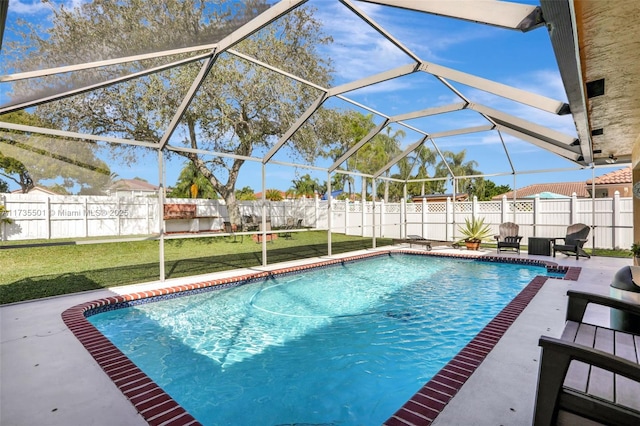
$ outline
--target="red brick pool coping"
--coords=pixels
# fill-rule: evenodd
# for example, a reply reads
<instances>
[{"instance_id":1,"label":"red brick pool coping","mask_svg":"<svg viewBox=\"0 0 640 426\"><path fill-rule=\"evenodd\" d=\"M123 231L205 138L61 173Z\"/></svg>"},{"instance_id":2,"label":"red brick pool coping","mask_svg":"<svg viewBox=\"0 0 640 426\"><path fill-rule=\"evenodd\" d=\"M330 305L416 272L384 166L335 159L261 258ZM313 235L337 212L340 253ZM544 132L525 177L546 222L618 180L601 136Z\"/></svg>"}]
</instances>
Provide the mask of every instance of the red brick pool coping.
<instances>
[{"instance_id":1,"label":"red brick pool coping","mask_svg":"<svg viewBox=\"0 0 640 426\"><path fill-rule=\"evenodd\" d=\"M577 280L581 269L576 267L560 267L555 263L537 260L488 256L481 257L403 250L370 253L296 266L179 286L99 299L71 307L62 313L63 321L107 375L150 425L175 426L200 425L198 421L175 401L86 319L91 311L112 305L120 305L139 300L260 279L275 275L293 273L299 271L396 253L416 255L465 258L488 262L515 263L546 266L548 270L565 272L564 279ZM453 397L489 353L546 281L548 277L537 276L480 332L444 367L389 419L384 424L389 426L404 425L429 425Z\"/></svg>"}]
</instances>

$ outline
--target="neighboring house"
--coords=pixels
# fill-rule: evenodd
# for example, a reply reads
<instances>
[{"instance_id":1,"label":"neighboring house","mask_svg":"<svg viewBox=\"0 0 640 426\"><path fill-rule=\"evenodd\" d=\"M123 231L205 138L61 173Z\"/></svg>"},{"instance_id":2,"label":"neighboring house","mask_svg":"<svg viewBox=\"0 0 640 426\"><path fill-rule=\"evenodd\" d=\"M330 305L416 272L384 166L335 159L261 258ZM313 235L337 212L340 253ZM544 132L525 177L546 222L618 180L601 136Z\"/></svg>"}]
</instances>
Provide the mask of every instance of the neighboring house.
<instances>
[{"instance_id":1,"label":"neighboring house","mask_svg":"<svg viewBox=\"0 0 640 426\"><path fill-rule=\"evenodd\" d=\"M453 194L430 194L426 195L412 196L412 201L415 203L421 203L423 199L427 202L443 202L448 199L453 198ZM469 197L467 193L458 193L456 196L456 201L468 201Z\"/></svg>"},{"instance_id":2,"label":"neighboring house","mask_svg":"<svg viewBox=\"0 0 640 426\"><path fill-rule=\"evenodd\" d=\"M534 184L521 188L516 191L516 199L528 198L532 198L537 195L541 198L560 198L560 196L571 197L574 192L578 198L591 198L592 182L592 178L584 182L575 182L553 183ZM615 191L618 191L621 197L632 197L632 174L631 167L626 168L617 170L595 178L595 198L609 198L614 196ZM514 191L510 191L493 197L492 200L500 200L504 195L510 200L514 195Z\"/></svg>"},{"instance_id":3,"label":"neighboring house","mask_svg":"<svg viewBox=\"0 0 640 426\"><path fill-rule=\"evenodd\" d=\"M107 195L118 197L157 196L159 187L142 180L136 179L120 179L113 184L107 191Z\"/></svg>"},{"instance_id":4,"label":"neighboring house","mask_svg":"<svg viewBox=\"0 0 640 426\"><path fill-rule=\"evenodd\" d=\"M35 186L26 192L29 194L34 195L61 195L61 194L54 192L47 188L38 186ZM23 194L22 189L18 189L18 190L11 191L11 193L16 194Z\"/></svg>"},{"instance_id":5,"label":"neighboring house","mask_svg":"<svg viewBox=\"0 0 640 426\"><path fill-rule=\"evenodd\" d=\"M626 168L617 170L592 179L587 180L586 184L588 193L591 195L592 187L592 182L595 187L595 198L612 198L617 190L621 197L632 197L632 170L630 166Z\"/></svg>"},{"instance_id":6,"label":"neighboring house","mask_svg":"<svg viewBox=\"0 0 640 426\"><path fill-rule=\"evenodd\" d=\"M590 193L586 190L586 186L584 182L565 182L563 183L547 183L530 185L516 190L516 199L528 198L532 198L538 195L543 198L548 194L554 194L553 198L557 198L557 195L568 197L570 197L575 193L578 198L590 198ZM507 199L512 199L514 196L514 191L509 191L509 192L492 197L493 200L501 200L505 195Z\"/></svg>"}]
</instances>

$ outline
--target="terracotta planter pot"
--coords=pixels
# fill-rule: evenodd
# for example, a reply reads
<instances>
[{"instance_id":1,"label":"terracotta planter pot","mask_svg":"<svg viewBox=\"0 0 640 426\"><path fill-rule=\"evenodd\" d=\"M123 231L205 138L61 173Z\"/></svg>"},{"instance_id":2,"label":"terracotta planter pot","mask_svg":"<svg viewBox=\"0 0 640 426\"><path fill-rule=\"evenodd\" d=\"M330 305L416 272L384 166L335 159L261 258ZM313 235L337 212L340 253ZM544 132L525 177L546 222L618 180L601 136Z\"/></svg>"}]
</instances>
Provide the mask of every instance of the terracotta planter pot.
<instances>
[{"instance_id":1,"label":"terracotta planter pot","mask_svg":"<svg viewBox=\"0 0 640 426\"><path fill-rule=\"evenodd\" d=\"M475 242L465 241L465 243L467 250L478 250L480 245L480 242Z\"/></svg>"},{"instance_id":2,"label":"terracotta planter pot","mask_svg":"<svg viewBox=\"0 0 640 426\"><path fill-rule=\"evenodd\" d=\"M640 266L640 256L634 256L634 266Z\"/></svg>"}]
</instances>

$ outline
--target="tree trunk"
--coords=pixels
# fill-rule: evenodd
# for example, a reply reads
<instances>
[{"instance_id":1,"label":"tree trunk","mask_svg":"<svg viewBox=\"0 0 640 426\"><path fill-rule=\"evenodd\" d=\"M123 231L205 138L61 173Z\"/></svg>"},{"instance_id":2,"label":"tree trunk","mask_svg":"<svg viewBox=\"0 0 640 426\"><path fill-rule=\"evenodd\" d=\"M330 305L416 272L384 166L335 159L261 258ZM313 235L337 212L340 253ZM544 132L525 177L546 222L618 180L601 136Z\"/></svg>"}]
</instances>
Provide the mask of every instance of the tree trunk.
<instances>
[{"instance_id":1,"label":"tree trunk","mask_svg":"<svg viewBox=\"0 0 640 426\"><path fill-rule=\"evenodd\" d=\"M230 192L224 195L223 197L225 201L230 222L236 225L239 230L242 222L241 219L241 215L239 205L236 199L235 194L232 190Z\"/></svg>"},{"instance_id":2,"label":"tree trunk","mask_svg":"<svg viewBox=\"0 0 640 426\"><path fill-rule=\"evenodd\" d=\"M365 177L362 177L362 182L361 197L362 201L366 201L367 182Z\"/></svg>"},{"instance_id":3,"label":"tree trunk","mask_svg":"<svg viewBox=\"0 0 640 426\"><path fill-rule=\"evenodd\" d=\"M385 203L388 203L389 194L389 190L390 182L387 180L385 180L384 187L384 194L383 198ZM385 172L385 177L389 177L389 171Z\"/></svg>"}]
</instances>

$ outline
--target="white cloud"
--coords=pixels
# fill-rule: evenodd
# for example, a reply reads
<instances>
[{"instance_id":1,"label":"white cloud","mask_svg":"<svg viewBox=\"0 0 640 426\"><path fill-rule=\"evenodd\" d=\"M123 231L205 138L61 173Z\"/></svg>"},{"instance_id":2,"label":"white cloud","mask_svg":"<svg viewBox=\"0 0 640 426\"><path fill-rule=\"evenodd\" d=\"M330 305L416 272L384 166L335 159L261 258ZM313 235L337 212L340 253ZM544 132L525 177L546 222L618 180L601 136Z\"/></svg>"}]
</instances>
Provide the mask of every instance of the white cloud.
<instances>
[{"instance_id":1,"label":"white cloud","mask_svg":"<svg viewBox=\"0 0 640 426\"><path fill-rule=\"evenodd\" d=\"M17 15L27 15L50 14L53 9L57 9L63 6L68 10L72 10L78 8L84 4L90 2L90 0L64 0L66 1L54 0L45 1L41 0L10 0L8 12Z\"/></svg>"},{"instance_id":2,"label":"white cloud","mask_svg":"<svg viewBox=\"0 0 640 426\"><path fill-rule=\"evenodd\" d=\"M29 1L23 0L11 0L9 7L9 12L14 13L20 15L32 15L42 13L47 13L51 11L50 6L44 3L39 0L33 0Z\"/></svg>"},{"instance_id":3,"label":"white cloud","mask_svg":"<svg viewBox=\"0 0 640 426\"><path fill-rule=\"evenodd\" d=\"M413 62L411 58L350 10L338 2L318 1L316 5L318 10L315 16L322 22L325 32L333 36L335 42L326 47L326 54L333 60L336 70L336 84L353 81ZM468 44L480 39L491 37L493 33L481 26L477 26L472 33L467 30L453 31L444 27L431 27L423 24L424 14L407 14L397 9L366 3L357 3L356 6L422 59L442 63L451 63L456 61L442 59L442 54L452 47L461 44ZM377 85L364 89L369 93L380 93L406 88L409 83L389 82L382 85Z\"/></svg>"},{"instance_id":4,"label":"white cloud","mask_svg":"<svg viewBox=\"0 0 640 426\"><path fill-rule=\"evenodd\" d=\"M540 69L538 70L533 70L525 74L521 74L511 78L508 84L523 90L549 97L553 99L561 100L566 102L566 94L561 77L558 71L547 69Z\"/></svg>"},{"instance_id":5,"label":"white cloud","mask_svg":"<svg viewBox=\"0 0 640 426\"><path fill-rule=\"evenodd\" d=\"M453 47L464 44L469 44L494 37L496 30L487 26L477 25L460 25L460 21L436 17L426 14L407 11L378 5L364 4L358 3L361 9L376 22L384 27L390 34L423 60L432 61L444 64L455 62L450 59L445 58L443 54Z\"/></svg>"},{"instance_id":6,"label":"white cloud","mask_svg":"<svg viewBox=\"0 0 640 426\"><path fill-rule=\"evenodd\" d=\"M338 2L319 2L317 18L323 22L324 30L334 38L334 43L327 47L326 54L333 60L336 70L337 84L355 80L391 69L403 64L410 63L411 59L404 53L348 9ZM368 5L365 9L369 12L380 8Z\"/></svg>"},{"instance_id":7,"label":"white cloud","mask_svg":"<svg viewBox=\"0 0 640 426\"><path fill-rule=\"evenodd\" d=\"M430 26L431 21L418 14L409 14L394 9L357 2L356 6L379 23L394 37L404 44L422 59L481 76L489 75L507 85L562 101L566 99L562 82L558 72L548 63L530 64L530 68L524 68L521 63L510 64L509 49L522 48L518 43L530 43L523 38L516 41L513 36L502 39L501 30L479 25L462 25L455 28L443 19ZM328 47L328 54L334 59L340 82L352 81L409 63L411 59L345 7L336 1L330 7L326 1L318 4L319 14L327 32L333 35L335 43ZM345 95L389 115L433 106L461 102L452 92L425 85L428 81L414 77L400 78L370 86ZM570 116L562 117L451 81L450 83L472 102L485 105L568 135L575 135L575 126ZM480 169L510 169L498 131L491 131L440 139L435 142L443 149L458 150L464 148L469 150L470 158L480 162ZM488 124L479 114L458 112L440 115L423 120L410 120L409 124L431 133ZM553 156L537 146L502 133L504 142L515 163L532 163L539 157L548 160Z\"/></svg>"},{"instance_id":8,"label":"white cloud","mask_svg":"<svg viewBox=\"0 0 640 426\"><path fill-rule=\"evenodd\" d=\"M575 136L576 132L574 123L570 115L560 116L474 88L464 87L456 87L472 102L490 107L533 123L539 124L566 134ZM512 79L510 85L529 92L536 93L556 99L561 100L561 96L550 96L554 94L558 95L558 91L564 91L560 76L553 72L546 70L539 70L523 75L519 75L517 79Z\"/></svg>"}]
</instances>

